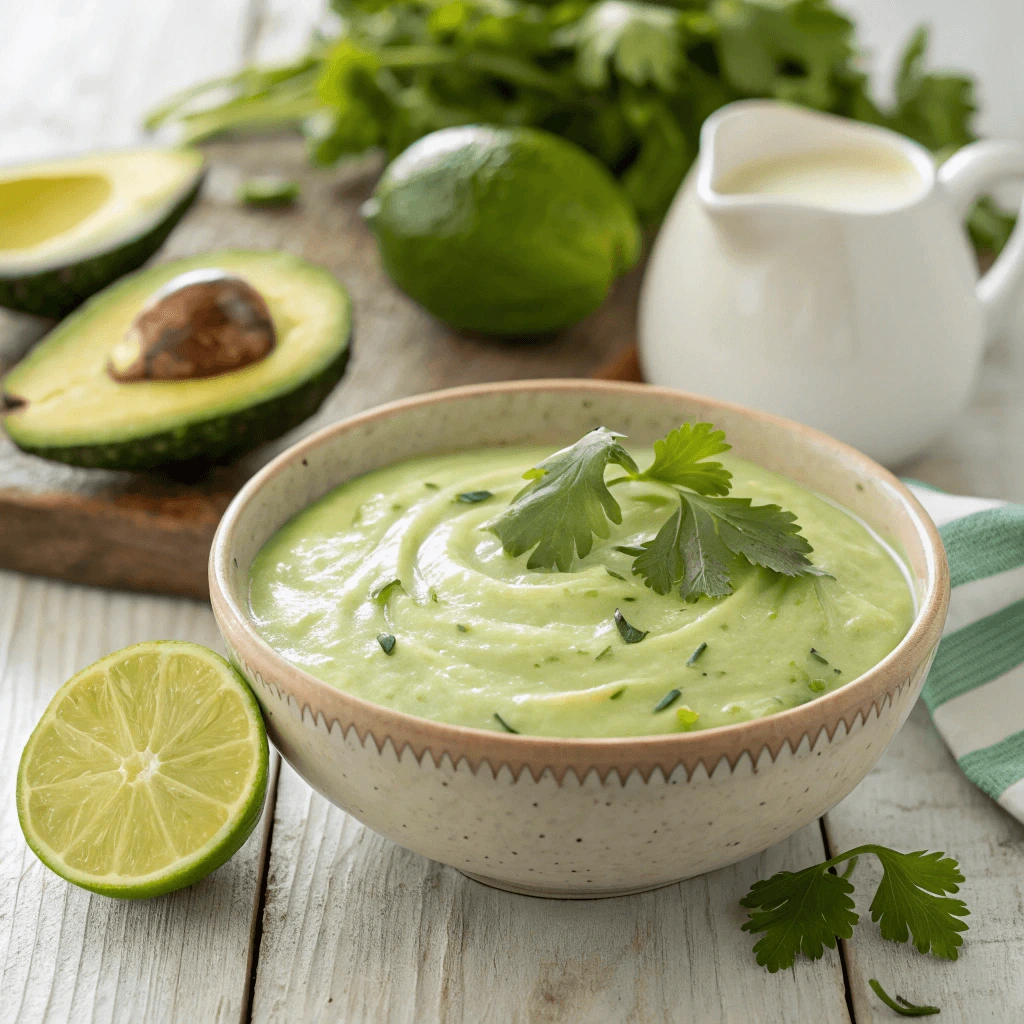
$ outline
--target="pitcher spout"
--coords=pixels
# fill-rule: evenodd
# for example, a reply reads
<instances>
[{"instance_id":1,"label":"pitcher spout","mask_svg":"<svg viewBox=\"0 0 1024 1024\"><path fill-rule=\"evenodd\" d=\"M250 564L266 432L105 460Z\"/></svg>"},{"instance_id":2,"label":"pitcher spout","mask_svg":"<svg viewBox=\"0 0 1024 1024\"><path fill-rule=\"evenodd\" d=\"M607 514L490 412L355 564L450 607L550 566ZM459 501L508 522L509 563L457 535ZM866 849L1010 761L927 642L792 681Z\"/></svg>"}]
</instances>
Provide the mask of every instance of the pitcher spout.
<instances>
[{"instance_id":1,"label":"pitcher spout","mask_svg":"<svg viewBox=\"0 0 1024 1024\"><path fill-rule=\"evenodd\" d=\"M696 187L698 199L712 217L734 219L774 210L785 212L786 216L833 214L877 214L908 206L923 199L935 184L935 169L932 157L923 147L886 129L773 101L749 100L727 105L708 118L703 127Z\"/></svg>"}]
</instances>

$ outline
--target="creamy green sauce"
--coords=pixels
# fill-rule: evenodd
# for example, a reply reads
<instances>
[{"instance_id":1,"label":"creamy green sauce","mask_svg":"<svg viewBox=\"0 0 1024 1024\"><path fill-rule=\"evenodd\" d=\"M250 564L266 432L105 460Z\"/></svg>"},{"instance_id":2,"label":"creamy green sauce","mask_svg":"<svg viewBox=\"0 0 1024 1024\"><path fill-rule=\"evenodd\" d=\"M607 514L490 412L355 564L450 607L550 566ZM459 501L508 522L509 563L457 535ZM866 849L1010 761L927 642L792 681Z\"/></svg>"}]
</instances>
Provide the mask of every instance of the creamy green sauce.
<instances>
[{"instance_id":1,"label":"creamy green sauce","mask_svg":"<svg viewBox=\"0 0 1024 1024\"><path fill-rule=\"evenodd\" d=\"M631 574L631 557L614 549L648 540L667 516L671 490L647 482L615 486L624 521L568 572L526 570L527 556L509 557L494 534L484 528L523 486L522 473L550 454L550 449L491 449L410 461L364 476L339 487L292 519L262 548L251 569L250 602L255 624L266 641L293 664L354 695L411 714L452 724L502 730L497 714L514 730L529 735L589 737L629 736L708 728L749 720L802 704L851 681L890 653L909 630L915 607L903 570L888 549L852 515L780 476L727 454L721 460L734 475L732 495L780 505L794 513L814 549L812 560L836 578L785 578L737 559L732 596L687 604L675 593L660 597ZM613 619L616 608L647 637L626 645ZM459 494L489 490L493 496L473 504L458 500ZM396 638L390 656L381 647L379 634ZM673 689L681 692L664 710L654 710ZM707 646L691 666L686 663L702 643ZM650 452L636 452L641 466L650 461ZM402 585L377 593L396 578Z\"/></svg>"}]
</instances>

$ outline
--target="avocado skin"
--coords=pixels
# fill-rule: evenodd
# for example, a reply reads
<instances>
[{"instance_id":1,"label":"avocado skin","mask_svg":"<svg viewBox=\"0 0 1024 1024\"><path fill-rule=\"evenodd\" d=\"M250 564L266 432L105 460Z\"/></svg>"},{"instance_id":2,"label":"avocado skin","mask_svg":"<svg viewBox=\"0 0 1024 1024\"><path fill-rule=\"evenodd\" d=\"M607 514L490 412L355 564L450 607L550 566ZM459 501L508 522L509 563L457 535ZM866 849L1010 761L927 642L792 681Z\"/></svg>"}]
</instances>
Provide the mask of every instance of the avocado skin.
<instances>
[{"instance_id":1,"label":"avocado skin","mask_svg":"<svg viewBox=\"0 0 1024 1024\"><path fill-rule=\"evenodd\" d=\"M245 409L188 424L170 431L111 443L55 447L35 447L15 442L22 450L40 457L80 467L135 471L147 470L175 463L211 464L229 461L295 427L315 412L342 377L351 351L352 330L351 325L346 345L334 360L316 375L286 393Z\"/></svg>"},{"instance_id":2,"label":"avocado skin","mask_svg":"<svg viewBox=\"0 0 1024 1024\"><path fill-rule=\"evenodd\" d=\"M197 177L194 186L165 217L147 233L112 250L76 263L25 276L9 277L0 276L0 306L21 312L59 320L93 295L122 276L138 268L156 252L199 195L205 175L202 171Z\"/></svg>"}]
</instances>

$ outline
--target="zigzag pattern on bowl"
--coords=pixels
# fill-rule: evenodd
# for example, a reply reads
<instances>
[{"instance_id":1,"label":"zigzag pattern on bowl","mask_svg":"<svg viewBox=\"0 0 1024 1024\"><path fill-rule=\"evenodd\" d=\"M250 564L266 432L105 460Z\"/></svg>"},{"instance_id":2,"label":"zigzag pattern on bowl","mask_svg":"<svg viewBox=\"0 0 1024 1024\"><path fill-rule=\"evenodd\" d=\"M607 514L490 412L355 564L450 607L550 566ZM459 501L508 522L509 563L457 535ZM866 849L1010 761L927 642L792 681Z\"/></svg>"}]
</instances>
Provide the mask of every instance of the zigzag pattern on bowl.
<instances>
[{"instance_id":1,"label":"zigzag pattern on bowl","mask_svg":"<svg viewBox=\"0 0 1024 1024\"><path fill-rule=\"evenodd\" d=\"M353 732L364 750L371 744L379 756L389 750L399 760L409 751L421 767L428 758L432 767L439 768L446 762L454 769L465 763L473 775L485 770L493 780L506 771L516 783L525 770L537 782L549 775L560 787L570 774L581 785L593 774L605 786L613 775L623 787L631 777L637 776L646 784L656 781L656 776L666 783L682 772L687 782L699 771L710 779L725 772L732 773L744 761L756 770L776 761L785 750L794 755L802 751L814 752L818 746L840 740L895 709L907 715L923 684L931 659L917 673L905 679L882 696L813 730L808 729L796 736L785 736L776 744L766 742L758 749L744 749L730 758L726 753L715 758L699 752L677 754L674 761L645 765L626 765L606 767L559 764L538 765L519 759L493 760L486 756L475 758L446 746L436 747L387 733L377 736L370 727L362 730L353 722L345 723L308 701L300 703L297 698L250 666L233 648L228 647L229 658L260 696L259 689L285 706L302 721L303 726L315 729L333 739L349 740Z\"/></svg>"}]
</instances>

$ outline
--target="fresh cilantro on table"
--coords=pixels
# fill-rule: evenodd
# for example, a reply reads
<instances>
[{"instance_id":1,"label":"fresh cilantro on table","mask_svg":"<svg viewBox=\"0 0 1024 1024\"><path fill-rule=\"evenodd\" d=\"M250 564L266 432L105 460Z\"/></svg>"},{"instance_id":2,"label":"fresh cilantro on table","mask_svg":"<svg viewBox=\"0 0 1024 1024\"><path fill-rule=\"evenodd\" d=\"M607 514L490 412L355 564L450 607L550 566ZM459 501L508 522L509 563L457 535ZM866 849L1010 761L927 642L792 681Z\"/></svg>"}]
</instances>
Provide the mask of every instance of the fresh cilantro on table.
<instances>
[{"instance_id":1,"label":"fresh cilantro on table","mask_svg":"<svg viewBox=\"0 0 1024 1024\"><path fill-rule=\"evenodd\" d=\"M652 224L660 220L697 152L702 120L725 103L747 97L771 97L889 127L919 141L942 159L974 138L975 88L969 76L925 70L927 33L920 29L909 41L895 80L893 105L883 109L874 100L852 20L828 0L659 0L653 3L628 0L332 0L337 27L314 36L307 55L288 65L246 68L236 74L185 90L149 115L147 127L177 120L192 143L228 131L302 127L312 163L324 165L378 146L392 157L425 134L457 124L531 125L564 135L596 156L618 177L642 219ZM977 244L994 249L1012 220L989 203L973 212L969 222Z\"/></svg>"},{"instance_id":2,"label":"fresh cilantro on table","mask_svg":"<svg viewBox=\"0 0 1024 1024\"><path fill-rule=\"evenodd\" d=\"M828 575L810 562L811 545L802 535L794 515L773 504L753 505L749 499L730 497L731 475L713 456L729 450L724 433L707 423L684 424L654 443L655 461L642 473L619 442L623 435L599 427L527 472L524 477L531 481L488 527L497 534L508 554L517 556L533 549L526 567L569 571L575 555L585 557L591 550L594 536L609 537L609 523L622 524L621 508L609 488L622 481L652 482L672 487L676 494L675 508L653 538L636 547L620 546L616 549L633 555L632 571L661 596L678 586L683 599L726 596L732 592L731 578L736 556L784 575ZM606 483L605 471L612 463L626 470L626 474Z\"/></svg>"},{"instance_id":3,"label":"fresh cilantro on table","mask_svg":"<svg viewBox=\"0 0 1024 1024\"><path fill-rule=\"evenodd\" d=\"M871 978L868 983L881 1001L900 1015L910 1017L915 1017L933 1015L940 1013L940 1008L928 1005L916 1005L898 994L894 999L888 995L878 980Z\"/></svg>"},{"instance_id":4,"label":"fresh cilantro on table","mask_svg":"<svg viewBox=\"0 0 1024 1024\"><path fill-rule=\"evenodd\" d=\"M750 914L742 929L761 936L754 946L757 962L773 973L793 966L797 952L818 960L826 947L835 949L837 938L849 939L858 920L852 897L854 886L848 879L850 869L840 876L829 869L871 853L878 858L884 874L870 906L871 920L878 923L883 938L898 942L912 940L918 951L955 961L967 923L960 919L970 913L963 901L946 894L958 892L963 879L956 861L944 854L919 851L907 854L869 843L797 872L782 871L766 880L755 882L740 903Z\"/></svg>"}]
</instances>

